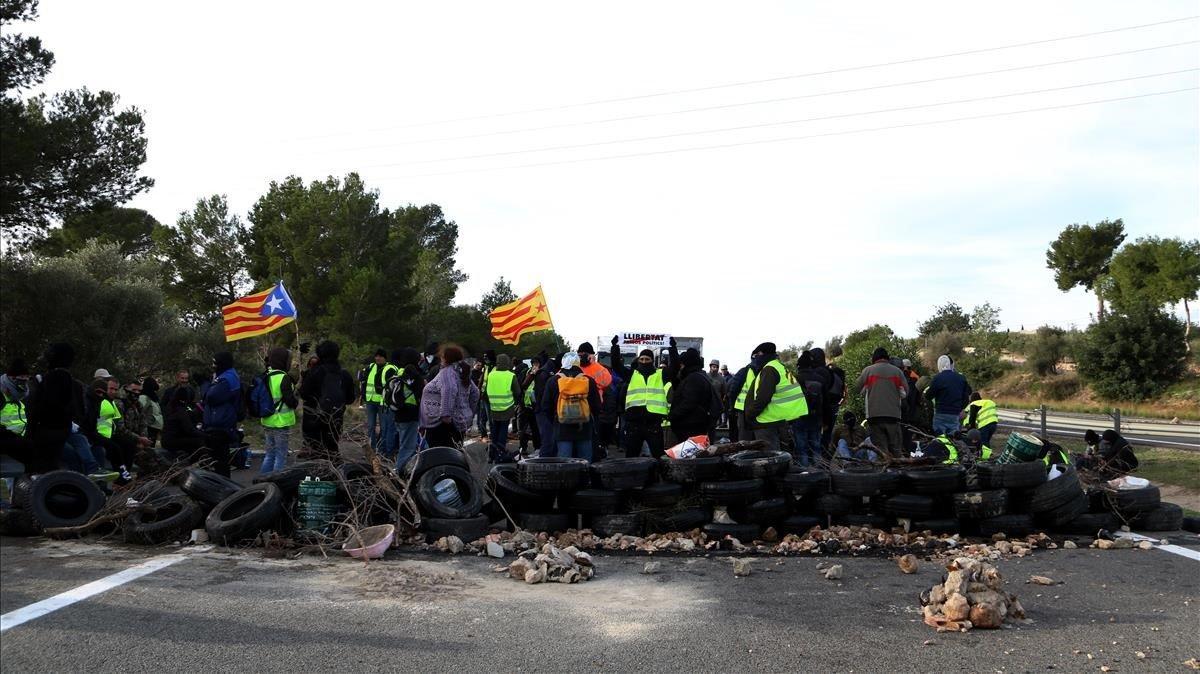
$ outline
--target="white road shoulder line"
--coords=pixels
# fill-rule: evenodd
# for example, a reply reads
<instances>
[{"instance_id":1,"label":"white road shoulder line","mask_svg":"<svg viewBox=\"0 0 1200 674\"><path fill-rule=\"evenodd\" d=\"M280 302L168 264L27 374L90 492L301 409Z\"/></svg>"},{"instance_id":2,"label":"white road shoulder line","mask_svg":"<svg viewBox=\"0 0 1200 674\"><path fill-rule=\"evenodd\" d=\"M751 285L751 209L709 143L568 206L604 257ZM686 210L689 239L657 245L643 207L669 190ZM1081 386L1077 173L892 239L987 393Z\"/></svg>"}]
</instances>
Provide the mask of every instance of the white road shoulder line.
<instances>
[{"instance_id":1,"label":"white road shoulder line","mask_svg":"<svg viewBox=\"0 0 1200 674\"><path fill-rule=\"evenodd\" d=\"M1185 557L1194 561L1200 561L1200 551L1195 550L1172 544L1163 545L1157 544L1160 539L1131 532L1119 532L1114 535L1121 538L1127 538L1136 541L1150 541L1155 544L1155 549L1164 551Z\"/></svg>"},{"instance_id":2,"label":"white road shoulder line","mask_svg":"<svg viewBox=\"0 0 1200 674\"><path fill-rule=\"evenodd\" d=\"M119 572L8 613L0 615L0 633L70 605L120 586L186 559L186 555L171 554L154 558Z\"/></svg>"}]
</instances>

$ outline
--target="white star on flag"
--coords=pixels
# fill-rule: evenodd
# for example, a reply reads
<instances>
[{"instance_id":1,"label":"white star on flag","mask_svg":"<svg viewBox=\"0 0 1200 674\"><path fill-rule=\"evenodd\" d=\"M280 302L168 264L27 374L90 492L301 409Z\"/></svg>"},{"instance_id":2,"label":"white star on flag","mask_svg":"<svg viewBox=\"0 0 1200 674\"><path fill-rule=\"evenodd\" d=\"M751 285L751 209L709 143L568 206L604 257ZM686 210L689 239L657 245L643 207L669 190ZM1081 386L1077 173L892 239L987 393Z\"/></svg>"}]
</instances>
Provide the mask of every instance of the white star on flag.
<instances>
[{"instance_id":1,"label":"white star on flag","mask_svg":"<svg viewBox=\"0 0 1200 674\"><path fill-rule=\"evenodd\" d=\"M270 313L278 312L282 312L282 298L278 296L273 295L267 303L266 303L269 308Z\"/></svg>"}]
</instances>

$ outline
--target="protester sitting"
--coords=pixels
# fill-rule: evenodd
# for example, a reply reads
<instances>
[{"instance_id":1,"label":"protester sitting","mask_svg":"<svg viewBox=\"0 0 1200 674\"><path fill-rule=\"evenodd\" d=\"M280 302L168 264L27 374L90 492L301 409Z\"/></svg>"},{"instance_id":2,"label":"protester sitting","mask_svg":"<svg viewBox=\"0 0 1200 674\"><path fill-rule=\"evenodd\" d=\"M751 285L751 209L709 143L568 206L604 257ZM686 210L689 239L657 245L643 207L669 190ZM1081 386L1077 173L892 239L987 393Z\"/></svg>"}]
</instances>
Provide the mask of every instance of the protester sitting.
<instances>
[{"instance_id":1,"label":"protester sitting","mask_svg":"<svg viewBox=\"0 0 1200 674\"><path fill-rule=\"evenodd\" d=\"M441 347L441 365L435 377L425 386L419 409L420 426L424 431L427 444L431 447L443 446L460 447L464 433L469 429L475 410L479 408L480 391L471 380L470 369L464 361L464 354L461 348L451 343Z\"/></svg>"},{"instance_id":2,"label":"protester sitting","mask_svg":"<svg viewBox=\"0 0 1200 674\"><path fill-rule=\"evenodd\" d=\"M855 459L865 461L874 461L879 455L873 450L873 446L866 430L861 426L855 413L851 411L845 411L842 416L842 424L834 429L832 437L835 447L835 455L844 459Z\"/></svg>"},{"instance_id":3,"label":"protester sitting","mask_svg":"<svg viewBox=\"0 0 1200 674\"><path fill-rule=\"evenodd\" d=\"M117 484L125 484L132 479L136 449L150 445L148 438L132 434L119 424L122 414L115 403L119 389L119 382L114 378L94 380L88 397L87 411L81 429L91 443L93 456L99 461L106 459L111 467L119 474Z\"/></svg>"},{"instance_id":4,"label":"protester sitting","mask_svg":"<svg viewBox=\"0 0 1200 674\"><path fill-rule=\"evenodd\" d=\"M140 402L142 388L140 382L132 381L122 387L116 402L121 413L121 422L126 430L138 436L147 437L147 425Z\"/></svg>"},{"instance_id":5,"label":"protester sitting","mask_svg":"<svg viewBox=\"0 0 1200 674\"><path fill-rule=\"evenodd\" d=\"M27 418L25 400L27 395L30 373L23 360L15 359L4 374L0 376L0 391L2 395L0 401L0 453L10 456L23 464L27 464L33 461L33 444L26 436Z\"/></svg>"},{"instance_id":6,"label":"protester sitting","mask_svg":"<svg viewBox=\"0 0 1200 674\"><path fill-rule=\"evenodd\" d=\"M161 434L164 424L163 413L158 394L159 385L154 378L146 377L142 383L142 390L138 400L146 426L146 435L150 440L150 449L155 446Z\"/></svg>"},{"instance_id":7,"label":"protester sitting","mask_svg":"<svg viewBox=\"0 0 1200 674\"><path fill-rule=\"evenodd\" d=\"M167 408L163 423L162 442L163 449L188 463L192 463L199 458L199 451L205 447L206 436L199 430L199 414L194 405L195 392L190 386L177 389Z\"/></svg>"},{"instance_id":8,"label":"protester sitting","mask_svg":"<svg viewBox=\"0 0 1200 674\"><path fill-rule=\"evenodd\" d=\"M86 395L84 386L71 375L69 368L74 364L75 352L71 344L55 343L49 346L44 357L49 370L40 376L38 384L28 398L26 435L34 444L33 461L25 463L27 470L31 475L57 469L60 460L67 469L96 475L103 458L94 456L90 442L80 429L87 415L85 401Z\"/></svg>"},{"instance_id":9,"label":"protester sitting","mask_svg":"<svg viewBox=\"0 0 1200 674\"><path fill-rule=\"evenodd\" d=\"M1106 430L1100 435L1089 429L1085 434L1085 441L1088 446L1087 454L1077 459L1078 470L1094 473L1104 482L1127 475L1137 469L1139 462L1129 442L1113 429Z\"/></svg>"}]
</instances>

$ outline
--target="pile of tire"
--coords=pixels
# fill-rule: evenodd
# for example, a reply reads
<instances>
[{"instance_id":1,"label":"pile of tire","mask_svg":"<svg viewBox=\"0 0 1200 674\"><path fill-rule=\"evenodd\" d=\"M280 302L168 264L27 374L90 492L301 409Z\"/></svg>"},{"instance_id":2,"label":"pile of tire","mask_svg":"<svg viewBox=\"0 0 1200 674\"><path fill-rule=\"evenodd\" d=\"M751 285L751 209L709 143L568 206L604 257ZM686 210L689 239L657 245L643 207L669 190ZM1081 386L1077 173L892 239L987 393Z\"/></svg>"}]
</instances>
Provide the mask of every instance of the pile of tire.
<instances>
[{"instance_id":1,"label":"pile of tire","mask_svg":"<svg viewBox=\"0 0 1200 674\"><path fill-rule=\"evenodd\" d=\"M1057 511L1061 506L1072 507L1072 503L1059 498L1058 491L1051 489L1052 494L1038 499L1034 508L1034 495L1044 490L1047 479L1046 467L1039 461L1004 464L989 461L976 463L963 477L963 489L952 495L952 512L958 523L957 533L990 537L1000 534L1010 537L1021 537L1032 533L1041 528L1037 519L1064 516ZM1073 476L1059 486L1080 489L1077 477Z\"/></svg>"},{"instance_id":2,"label":"pile of tire","mask_svg":"<svg viewBox=\"0 0 1200 674\"><path fill-rule=\"evenodd\" d=\"M1182 507L1176 504L1162 501L1159 487L1151 485L1134 489L1115 489L1105 486L1093 487L1087 491L1087 511L1070 524L1071 533L1094 535L1100 529L1114 530L1126 524L1134 531L1161 532L1196 529L1194 521L1189 529Z\"/></svg>"},{"instance_id":3,"label":"pile of tire","mask_svg":"<svg viewBox=\"0 0 1200 674\"><path fill-rule=\"evenodd\" d=\"M483 487L472 474L467 456L463 450L452 447L431 447L417 453L401 470L408 483L408 492L420 512L422 528L430 543L442 537L456 536L467 544L488 534L491 519L483 513L484 495Z\"/></svg>"},{"instance_id":4,"label":"pile of tire","mask_svg":"<svg viewBox=\"0 0 1200 674\"><path fill-rule=\"evenodd\" d=\"M35 478L21 477L14 482L11 495L12 507L4 511L3 531L6 535L19 536L39 535L45 529L80 526L87 523L99 512L106 502L106 496L97 485L81 473L65 470L57 470L39 475Z\"/></svg>"}]
</instances>

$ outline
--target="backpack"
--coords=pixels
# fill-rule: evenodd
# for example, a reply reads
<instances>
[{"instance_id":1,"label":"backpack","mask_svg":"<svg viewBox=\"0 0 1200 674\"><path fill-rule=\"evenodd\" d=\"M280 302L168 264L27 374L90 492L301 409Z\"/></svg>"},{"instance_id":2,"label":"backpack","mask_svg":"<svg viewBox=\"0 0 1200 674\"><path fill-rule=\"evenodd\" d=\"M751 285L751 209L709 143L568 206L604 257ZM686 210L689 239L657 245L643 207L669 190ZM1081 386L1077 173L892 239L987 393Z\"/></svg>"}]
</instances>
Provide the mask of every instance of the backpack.
<instances>
[{"instance_id":1,"label":"backpack","mask_svg":"<svg viewBox=\"0 0 1200 674\"><path fill-rule=\"evenodd\" d=\"M246 415L252 418L263 418L270 417L278 411L278 405L271 396L269 382L269 375L265 373L254 378L248 395L244 397L246 401Z\"/></svg>"},{"instance_id":2,"label":"backpack","mask_svg":"<svg viewBox=\"0 0 1200 674\"><path fill-rule=\"evenodd\" d=\"M320 394L318 400L318 410L325 414L335 414L343 409L347 403L342 386L342 371L325 370L322 380Z\"/></svg>"},{"instance_id":3,"label":"backpack","mask_svg":"<svg viewBox=\"0 0 1200 674\"><path fill-rule=\"evenodd\" d=\"M559 376L559 391L557 405L557 416L560 424L570 424L581 425L591 420L591 412L588 398L590 378L582 374L575 377Z\"/></svg>"},{"instance_id":4,"label":"backpack","mask_svg":"<svg viewBox=\"0 0 1200 674\"><path fill-rule=\"evenodd\" d=\"M411 406L406 403L406 399L412 388L405 383L403 375L388 379L383 395L383 402L389 409L395 412Z\"/></svg>"},{"instance_id":5,"label":"backpack","mask_svg":"<svg viewBox=\"0 0 1200 674\"><path fill-rule=\"evenodd\" d=\"M842 400L845 394L845 383L843 379L836 371L830 370L832 381L830 393L831 398L835 403Z\"/></svg>"},{"instance_id":6,"label":"backpack","mask_svg":"<svg viewBox=\"0 0 1200 674\"><path fill-rule=\"evenodd\" d=\"M803 389L805 394L807 406L810 411L818 411L822 409L822 405L824 393L824 385L822 381L811 379L803 380Z\"/></svg>"}]
</instances>

